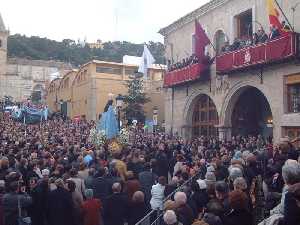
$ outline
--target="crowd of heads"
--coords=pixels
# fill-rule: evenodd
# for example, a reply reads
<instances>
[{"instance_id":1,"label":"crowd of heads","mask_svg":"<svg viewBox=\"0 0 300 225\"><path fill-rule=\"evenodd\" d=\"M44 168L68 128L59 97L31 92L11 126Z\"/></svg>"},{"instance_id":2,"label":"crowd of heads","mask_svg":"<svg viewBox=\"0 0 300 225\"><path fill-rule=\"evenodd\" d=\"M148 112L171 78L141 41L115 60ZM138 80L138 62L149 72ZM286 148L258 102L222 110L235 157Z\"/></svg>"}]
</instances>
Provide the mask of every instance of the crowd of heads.
<instances>
[{"instance_id":1,"label":"crowd of heads","mask_svg":"<svg viewBox=\"0 0 300 225\"><path fill-rule=\"evenodd\" d=\"M252 37L240 38L235 38L234 42L230 45L228 41L226 42L225 43L221 50L221 53L230 52L230 51L234 51L245 48L251 46L268 42L268 41L273 40L278 38L283 35L281 31L277 26L274 25L270 26L270 31L268 35L263 28L264 27L260 27L257 32L253 33ZM291 30L291 28L283 20L282 25L282 29L284 33L292 31Z\"/></svg>"},{"instance_id":2,"label":"crowd of heads","mask_svg":"<svg viewBox=\"0 0 300 225\"><path fill-rule=\"evenodd\" d=\"M95 126L95 122L63 120L59 117L36 125L26 125L14 121L7 116L1 116L0 123L0 188L4 215L0 220L7 225L17 224L18 210L18 198L21 199L21 208L32 220L33 225L53 224L88 225L112 225L135 224L148 213L152 214L149 219L153 222L159 214L161 224L205 225L226 224L254 224L257 218L256 211L260 204L259 190L264 190L265 199L270 198L264 208L270 211L278 203L287 210L289 202L281 201L274 193L282 193L285 199L293 198L294 209L288 218L297 221L300 203L300 169L297 148L287 140L275 145L261 136L235 137L227 141L212 137L200 137L187 141L178 136L162 133L148 134L138 127L131 130L130 142L119 151L113 151L107 144L95 147L89 140L89 132ZM284 209L280 220L287 221Z\"/></svg>"}]
</instances>

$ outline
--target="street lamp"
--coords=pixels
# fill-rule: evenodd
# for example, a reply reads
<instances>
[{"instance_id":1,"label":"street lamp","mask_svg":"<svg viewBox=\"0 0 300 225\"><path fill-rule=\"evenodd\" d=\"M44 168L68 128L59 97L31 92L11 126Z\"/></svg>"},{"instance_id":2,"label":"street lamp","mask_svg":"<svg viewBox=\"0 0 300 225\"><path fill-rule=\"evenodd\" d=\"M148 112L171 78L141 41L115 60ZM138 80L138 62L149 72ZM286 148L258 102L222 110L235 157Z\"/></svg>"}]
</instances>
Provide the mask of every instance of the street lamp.
<instances>
[{"instance_id":1,"label":"street lamp","mask_svg":"<svg viewBox=\"0 0 300 225\"><path fill-rule=\"evenodd\" d=\"M122 106L123 106L124 98L120 93L116 98L116 104L118 112L118 127L120 132L121 127L120 122L121 122L120 118L120 114Z\"/></svg>"},{"instance_id":2,"label":"street lamp","mask_svg":"<svg viewBox=\"0 0 300 225\"><path fill-rule=\"evenodd\" d=\"M153 132L156 133L156 127L158 124L158 107L154 106L156 107L153 107Z\"/></svg>"}]
</instances>

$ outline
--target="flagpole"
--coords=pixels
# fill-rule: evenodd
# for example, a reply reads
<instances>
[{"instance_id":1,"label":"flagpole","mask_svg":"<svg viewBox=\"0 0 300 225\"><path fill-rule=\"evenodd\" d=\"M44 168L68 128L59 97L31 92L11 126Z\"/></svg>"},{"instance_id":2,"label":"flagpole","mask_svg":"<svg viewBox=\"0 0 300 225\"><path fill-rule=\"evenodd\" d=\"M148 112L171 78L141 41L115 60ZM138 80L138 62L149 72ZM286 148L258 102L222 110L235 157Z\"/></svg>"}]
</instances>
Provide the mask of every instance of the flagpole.
<instances>
[{"instance_id":1,"label":"flagpole","mask_svg":"<svg viewBox=\"0 0 300 225\"><path fill-rule=\"evenodd\" d=\"M286 21L294 33L294 28L290 23L288 19L283 10L277 1L278 0L274 0L274 1L282 13Z\"/></svg>"}]
</instances>

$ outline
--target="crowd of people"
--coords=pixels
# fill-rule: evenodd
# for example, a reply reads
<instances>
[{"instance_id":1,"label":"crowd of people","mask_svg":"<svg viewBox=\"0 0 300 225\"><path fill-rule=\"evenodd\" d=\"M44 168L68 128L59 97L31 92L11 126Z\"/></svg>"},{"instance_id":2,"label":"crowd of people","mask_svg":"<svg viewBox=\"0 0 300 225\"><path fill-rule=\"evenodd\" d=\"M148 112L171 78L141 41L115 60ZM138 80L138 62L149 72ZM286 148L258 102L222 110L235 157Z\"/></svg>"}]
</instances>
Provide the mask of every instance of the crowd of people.
<instances>
[{"instance_id":1,"label":"crowd of people","mask_svg":"<svg viewBox=\"0 0 300 225\"><path fill-rule=\"evenodd\" d=\"M262 137L234 137L226 142L214 138L200 137L190 141L185 141L177 136L171 136L163 133L145 134L142 129L134 128L132 140L119 151L112 151L108 145L95 147L89 140L89 131L95 126L95 122L63 120L59 117L36 125L26 125L14 121L5 114L0 120L0 225L17 225L21 224L44 225L125 225L133 225L142 220L140 224L149 224L159 217L158 224L173 225L253 225L265 218L263 223L270 224L295 225L300 223L300 167L297 148L286 139L276 145L265 141ZM258 207L265 208L263 218L257 219ZM142 219L149 213L148 221Z\"/></svg>"},{"instance_id":2,"label":"crowd of people","mask_svg":"<svg viewBox=\"0 0 300 225\"><path fill-rule=\"evenodd\" d=\"M267 34L263 28L264 27L260 27L257 32L254 33L251 38L243 38L245 39L236 38L232 44L230 45L228 41L226 42L225 43L221 50L221 53L224 53L241 49L254 45L265 43L268 41L276 39L282 35L284 33L286 33L291 32L291 28L283 20L282 24L282 28L280 29L274 25L271 26L269 34Z\"/></svg>"}]
</instances>

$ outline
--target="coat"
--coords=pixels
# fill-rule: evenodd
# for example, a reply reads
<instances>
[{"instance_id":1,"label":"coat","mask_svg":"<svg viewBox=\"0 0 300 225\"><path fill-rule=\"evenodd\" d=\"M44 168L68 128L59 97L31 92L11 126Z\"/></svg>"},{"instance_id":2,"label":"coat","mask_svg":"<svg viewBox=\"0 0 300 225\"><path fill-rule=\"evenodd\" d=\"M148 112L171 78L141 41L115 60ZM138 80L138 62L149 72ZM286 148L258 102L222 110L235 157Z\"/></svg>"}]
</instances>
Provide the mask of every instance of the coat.
<instances>
[{"instance_id":1,"label":"coat","mask_svg":"<svg viewBox=\"0 0 300 225\"><path fill-rule=\"evenodd\" d=\"M125 182L124 192L127 193L129 201L131 201L134 193L141 190L141 186L139 181L136 179L131 179L133 180L129 180Z\"/></svg>"},{"instance_id":2,"label":"coat","mask_svg":"<svg viewBox=\"0 0 300 225\"><path fill-rule=\"evenodd\" d=\"M17 225L18 211L18 198L20 202L22 216L26 216L26 211L25 209L30 206L32 202L32 198L26 194L24 195L19 194L15 193L8 193L3 196L3 201L4 217L5 225Z\"/></svg>"},{"instance_id":3,"label":"coat","mask_svg":"<svg viewBox=\"0 0 300 225\"><path fill-rule=\"evenodd\" d=\"M101 220L101 215L102 205L100 200L98 199L91 199L84 201L82 205L82 209L84 225L103 225L102 221Z\"/></svg>"},{"instance_id":4,"label":"coat","mask_svg":"<svg viewBox=\"0 0 300 225\"><path fill-rule=\"evenodd\" d=\"M106 201L106 203L104 207L104 224L107 225L123 225L126 220L128 213L128 209L129 205L127 196L125 194L119 193L114 193L114 194L108 197Z\"/></svg>"},{"instance_id":5,"label":"coat","mask_svg":"<svg viewBox=\"0 0 300 225\"><path fill-rule=\"evenodd\" d=\"M128 221L128 225L134 225L142 219L147 213L150 210L144 202L140 203L131 203L129 208Z\"/></svg>"},{"instance_id":6,"label":"coat","mask_svg":"<svg viewBox=\"0 0 300 225\"><path fill-rule=\"evenodd\" d=\"M191 225L193 222L195 218L195 217L191 208L186 204L179 206L175 211L175 212L177 216L178 221L182 223L184 225Z\"/></svg>"},{"instance_id":7,"label":"coat","mask_svg":"<svg viewBox=\"0 0 300 225\"><path fill-rule=\"evenodd\" d=\"M65 188L58 187L57 189L50 192L49 194L47 210L48 214L48 224L51 225L74 225L73 216L74 207L71 193L64 189Z\"/></svg>"},{"instance_id":8,"label":"coat","mask_svg":"<svg viewBox=\"0 0 300 225\"><path fill-rule=\"evenodd\" d=\"M109 195L111 187L110 184L106 178L102 177L96 177L98 178L94 178L92 182L92 187L94 195L95 198L100 199L103 204L105 200Z\"/></svg>"},{"instance_id":9,"label":"coat","mask_svg":"<svg viewBox=\"0 0 300 225\"><path fill-rule=\"evenodd\" d=\"M253 219L251 213L246 210L231 210L229 213L224 216L224 220L223 221L224 225L253 225Z\"/></svg>"},{"instance_id":10,"label":"coat","mask_svg":"<svg viewBox=\"0 0 300 225\"><path fill-rule=\"evenodd\" d=\"M158 184L152 186L151 194L152 196L151 201L150 199L151 208L155 210L159 209L162 210L163 208L164 193L165 187L158 183Z\"/></svg>"},{"instance_id":11,"label":"coat","mask_svg":"<svg viewBox=\"0 0 300 225\"><path fill-rule=\"evenodd\" d=\"M138 177L141 185L141 188L143 192L145 195L145 201L149 203L151 198L151 189L152 187L155 183L157 179L157 175L152 172L148 171L144 171L140 173L139 173Z\"/></svg>"}]
</instances>

